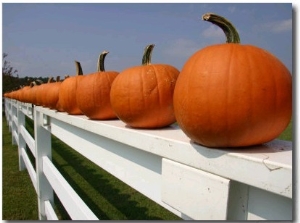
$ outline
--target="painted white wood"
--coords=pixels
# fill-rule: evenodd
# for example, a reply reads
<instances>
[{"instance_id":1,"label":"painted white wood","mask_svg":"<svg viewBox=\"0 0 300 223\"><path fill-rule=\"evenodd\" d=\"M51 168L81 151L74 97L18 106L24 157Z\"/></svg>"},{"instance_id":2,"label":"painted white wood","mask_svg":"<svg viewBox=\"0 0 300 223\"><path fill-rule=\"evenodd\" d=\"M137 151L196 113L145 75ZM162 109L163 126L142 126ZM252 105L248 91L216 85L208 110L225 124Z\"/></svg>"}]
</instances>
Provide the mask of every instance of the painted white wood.
<instances>
[{"instance_id":1,"label":"painted white wood","mask_svg":"<svg viewBox=\"0 0 300 223\"><path fill-rule=\"evenodd\" d=\"M242 221L247 220L248 212L248 204L249 186L235 181L231 181L230 183L230 187L228 203L227 214L227 220L240 220Z\"/></svg>"},{"instance_id":2,"label":"painted white wood","mask_svg":"<svg viewBox=\"0 0 300 223\"><path fill-rule=\"evenodd\" d=\"M73 189L63 177L52 163L47 156L42 157L43 163L43 169L44 173L57 195L69 214L73 221L74 220L98 220L98 219L94 214L86 205Z\"/></svg>"},{"instance_id":3,"label":"painted white wood","mask_svg":"<svg viewBox=\"0 0 300 223\"><path fill-rule=\"evenodd\" d=\"M50 201L48 200L46 201L45 202L45 209L47 220L59 220L54 210Z\"/></svg>"},{"instance_id":4,"label":"painted white wood","mask_svg":"<svg viewBox=\"0 0 300 223\"><path fill-rule=\"evenodd\" d=\"M35 153L36 152L35 149L35 142L31 135L29 133L24 126L20 126L20 132L25 141L32 153L34 157L36 156Z\"/></svg>"},{"instance_id":5,"label":"painted white wood","mask_svg":"<svg viewBox=\"0 0 300 223\"><path fill-rule=\"evenodd\" d=\"M34 122L34 128L36 155L36 162L37 184L38 205L39 211L39 220L46 220L45 205L45 201L48 200L53 203L53 190L51 186L45 176L43 172L43 162L42 157L47 156L51 159L52 155L51 150L51 134L42 127L43 123L43 114L36 110L35 109Z\"/></svg>"},{"instance_id":6,"label":"painted white wood","mask_svg":"<svg viewBox=\"0 0 300 223\"><path fill-rule=\"evenodd\" d=\"M18 141L17 146L18 144L18 150L19 166L19 170L21 171L25 169L26 167L23 159L21 153L22 153L22 149L26 148L26 141L24 139L22 133L21 135L21 130L22 126L25 126L25 116L21 109L18 109L17 112L17 124L16 122L18 133ZM17 103L20 104L20 102Z\"/></svg>"},{"instance_id":7,"label":"painted white wood","mask_svg":"<svg viewBox=\"0 0 300 223\"><path fill-rule=\"evenodd\" d=\"M104 137L149 153L185 164L189 166L249 185L273 192L288 197L292 198L292 142L279 140L274 140L263 145L246 148L226 149L216 149L204 147L191 142L178 126L172 126L167 128L152 130L132 129L127 127L124 123L119 120L99 121L93 121L84 116L73 116L37 106L36 109L52 117L52 118L82 129L88 132L92 132L96 134Z\"/></svg>"},{"instance_id":8,"label":"painted white wood","mask_svg":"<svg viewBox=\"0 0 300 223\"><path fill-rule=\"evenodd\" d=\"M247 220L271 220L275 221L280 220L289 221L293 220L293 203L292 199L286 197L280 196L277 194L271 193L267 191L262 190L258 188L250 187L249 190L248 212L248 216Z\"/></svg>"},{"instance_id":9,"label":"painted white wood","mask_svg":"<svg viewBox=\"0 0 300 223\"><path fill-rule=\"evenodd\" d=\"M34 187L37 193L37 186L36 173L32 164L29 158L25 149L23 147L21 150L21 154L23 159L26 166L26 168L28 172Z\"/></svg>"},{"instance_id":10,"label":"painted white wood","mask_svg":"<svg viewBox=\"0 0 300 223\"><path fill-rule=\"evenodd\" d=\"M51 133L63 141L75 150L99 166L138 191L179 216L181 216L181 213L162 202L161 197L161 157L141 150L136 149L125 144L121 144L116 141L107 139L107 138L88 132L74 126L52 118L51 129Z\"/></svg>"},{"instance_id":11,"label":"painted white wood","mask_svg":"<svg viewBox=\"0 0 300 223\"><path fill-rule=\"evenodd\" d=\"M14 123L17 127L18 125L18 120L17 115L15 116L13 116L13 125Z\"/></svg>"},{"instance_id":12,"label":"painted white wood","mask_svg":"<svg viewBox=\"0 0 300 223\"><path fill-rule=\"evenodd\" d=\"M13 145L17 145L18 141L19 141L18 136L18 132L15 130L14 129L12 135L14 136L12 137L13 141L12 143Z\"/></svg>"},{"instance_id":13,"label":"painted white wood","mask_svg":"<svg viewBox=\"0 0 300 223\"><path fill-rule=\"evenodd\" d=\"M119 120L101 121L93 121L84 116L73 116L38 106L34 106L35 139L28 137L26 128L18 122L18 110L28 114L30 104L20 103L15 100L7 100L6 113L13 139L15 138L19 141L18 135L24 139L29 148L35 148L37 174L36 183L39 205L39 219L46 219L48 214L46 206L47 200L53 203L53 189L43 171L42 158L46 156L51 170L51 133L69 145L75 150L137 190L184 219L202 219L205 215L200 214L196 211L198 206L210 196L209 193L199 196L200 189L215 182L217 188L222 188L213 194L223 201L221 210L212 214L210 218L233 220L253 220L266 219L270 220L287 219L292 219L292 143L279 140L275 140L260 146L245 148L228 149L208 148L195 144L175 125L163 129L153 130L131 129ZM167 189L173 186L169 182L184 182L174 185L183 191L179 193L182 198L180 201L171 195L175 189ZM27 167L26 149L22 149L22 156ZM220 186L219 179L225 179L225 186ZM192 207L187 209L188 205L190 201ZM206 213L211 209L205 207ZM201 186L195 187L199 181ZM214 201L208 200L208 205ZM227 199L227 203L223 202Z\"/></svg>"},{"instance_id":14,"label":"painted white wood","mask_svg":"<svg viewBox=\"0 0 300 223\"><path fill-rule=\"evenodd\" d=\"M162 171L162 200L166 203L180 211L195 220L226 220L229 188L229 180L188 166L169 160L163 158Z\"/></svg>"},{"instance_id":15,"label":"painted white wood","mask_svg":"<svg viewBox=\"0 0 300 223\"><path fill-rule=\"evenodd\" d=\"M12 111L11 109L12 114L11 119L11 130L13 134L12 135L12 143L13 145L17 145L18 141L19 141L18 138L18 133L17 118L17 110L15 106L12 106Z\"/></svg>"}]
</instances>

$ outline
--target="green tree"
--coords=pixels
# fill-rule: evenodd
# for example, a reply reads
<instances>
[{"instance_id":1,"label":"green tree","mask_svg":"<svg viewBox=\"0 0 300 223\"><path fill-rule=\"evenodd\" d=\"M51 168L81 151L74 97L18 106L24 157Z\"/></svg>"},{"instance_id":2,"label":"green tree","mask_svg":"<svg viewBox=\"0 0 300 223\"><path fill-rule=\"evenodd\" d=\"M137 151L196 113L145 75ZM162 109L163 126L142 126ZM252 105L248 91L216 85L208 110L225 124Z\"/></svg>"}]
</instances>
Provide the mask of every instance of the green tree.
<instances>
[{"instance_id":1,"label":"green tree","mask_svg":"<svg viewBox=\"0 0 300 223\"><path fill-rule=\"evenodd\" d=\"M3 83L2 90L2 94L6 92L10 92L10 91L18 89L20 86L18 75L18 72L15 68L10 65L10 62L7 61L7 58L8 54L4 53L3 54L2 59L3 57L2 64L2 85ZM16 75L18 76L13 76Z\"/></svg>"}]
</instances>

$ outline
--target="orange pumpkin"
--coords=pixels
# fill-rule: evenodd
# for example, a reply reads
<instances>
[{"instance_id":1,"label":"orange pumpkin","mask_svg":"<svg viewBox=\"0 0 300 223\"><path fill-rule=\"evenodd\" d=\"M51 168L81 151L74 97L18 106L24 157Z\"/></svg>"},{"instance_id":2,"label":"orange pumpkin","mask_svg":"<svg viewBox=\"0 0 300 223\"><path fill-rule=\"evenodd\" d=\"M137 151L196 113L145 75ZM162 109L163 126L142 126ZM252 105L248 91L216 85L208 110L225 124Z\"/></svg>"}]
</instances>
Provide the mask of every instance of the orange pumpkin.
<instances>
[{"instance_id":1,"label":"orange pumpkin","mask_svg":"<svg viewBox=\"0 0 300 223\"><path fill-rule=\"evenodd\" d=\"M47 101L46 103L47 98L47 94L50 84L53 83L54 80L53 77L49 77L47 83L41 84L41 85L37 87L36 95L36 99L37 105L44 106L42 107L47 107L46 105Z\"/></svg>"},{"instance_id":2,"label":"orange pumpkin","mask_svg":"<svg viewBox=\"0 0 300 223\"><path fill-rule=\"evenodd\" d=\"M60 84L61 84L60 80L60 76L57 76L56 81L54 82L49 83L46 90L45 94L45 98L44 103L45 107L47 107L51 109L55 109L58 101L59 93Z\"/></svg>"},{"instance_id":3,"label":"orange pumpkin","mask_svg":"<svg viewBox=\"0 0 300 223\"><path fill-rule=\"evenodd\" d=\"M62 106L61 105L61 101L60 103L61 100L59 98L59 91L58 93L58 100L54 108L55 109L60 112L64 112L64 110ZM64 80L63 81L68 78L69 78L69 75L66 75ZM59 89L61 85L61 82L57 82L59 83Z\"/></svg>"},{"instance_id":4,"label":"orange pumpkin","mask_svg":"<svg viewBox=\"0 0 300 223\"><path fill-rule=\"evenodd\" d=\"M23 92L23 102L27 103L31 103L30 98L30 96L31 90L34 85L34 84L32 81L29 86L23 87L25 88Z\"/></svg>"},{"instance_id":5,"label":"orange pumpkin","mask_svg":"<svg viewBox=\"0 0 300 223\"><path fill-rule=\"evenodd\" d=\"M121 72L115 79L112 85L110 96L112 106L119 119L120 119L128 125L135 128L158 128L167 126L175 122L175 117L173 107L173 93L175 85L179 72L175 67L167 64L151 64L151 55L154 45L147 45L145 49L143 58L142 65L128 68Z\"/></svg>"},{"instance_id":6,"label":"orange pumpkin","mask_svg":"<svg viewBox=\"0 0 300 223\"><path fill-rule=\"evenodd\" d=\"M76 69L77 73L76 76L69 77L62 82L60 86L59 93L59 102L62 109L64 111L71 115L79 115L83 114L79 108L77 104L76 97L77 82L81 80L79 79L83 78L83 74L81 66L79 62L75 60Z\"/></svg>"},{"instance_id":7,"label":"orange pumpkin","mask_svg":"<svg viewBox=\"0 0 300 223\"><path fill-rule=\"evenodd\" d=\"M187 60L178 78L174 94L174 106L176 118L178 123L187 136L197 143L209 147L240 147L261 144L275 139L286 128L290 121L292 112L292 78L290 73L280 60L267 51L252 45L239 45L239 36L233 25L223 17L213 14L205 14L202 19L213 23L222 28L227 37L227 43L208 46L198 51Z\"/></svg>"},{"instance_id":8,"label":"orange pumpkin","mask_svg":"<svg viewBox=\"0 0 300 223\"><path fill-rule=\"evenodd\" d=\"M44 84L43 81L42 81L38 79L33 82L34 84L34 85L31 89L30 95L29 97L31 98L29 98L32 103L32 104L36 105L40 105L40 102L38 100L38 96L37 96L39 93L39 89L40 85Z\"/></svg>"},{"instance_id":9,"label":"orange pumpkin","mask_svg":"<svg viewBox=\"0 0 300 223\"><path fill-rule=\"evenodd\" d=\"M77 104L82 113L91 119L105 120L109 119L113 119L117 118L111 106L110 99L110 92L111 86L114 80L117 76L119 72L113 71L105 71L104 64L104 60L108 52L104 50L100 55L98 61L98 65L97 72L91 74L85 75L77 85L77 95L76 93L77 100Z\"/></svg>"}]
</instances>

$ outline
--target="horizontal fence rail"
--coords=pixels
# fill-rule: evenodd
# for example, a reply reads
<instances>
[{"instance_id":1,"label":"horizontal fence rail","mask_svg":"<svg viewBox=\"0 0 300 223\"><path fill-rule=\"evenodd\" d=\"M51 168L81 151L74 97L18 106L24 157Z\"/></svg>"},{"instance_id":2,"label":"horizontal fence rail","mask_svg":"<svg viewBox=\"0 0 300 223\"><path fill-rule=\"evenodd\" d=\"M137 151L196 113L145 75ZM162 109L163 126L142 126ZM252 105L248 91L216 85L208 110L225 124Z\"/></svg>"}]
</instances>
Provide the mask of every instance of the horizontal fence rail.
<instances>
[{"instance_id":1,"label":"horizontal fence rail","mask_svg":"<svg viewBox=\"0 0 300 223\"><path fill-rule=\"evenodd\" d=\"M57 195L72 219L77 220L96 220L97 218L76 193L51 162L51 134L55 136L97 165L165 208L184 219L211 220L292 220L292 142L277 140L255 147L230 149L207 148L191 142L177 125L155 130L135 129L129 128L121 120L97 121L91 120L82 114L74 116L39 106L23 103L10 99L5 99L5 111L7 123L12 134L13 142L18 145L20 170L27 169L38 196L40 219L54 220L58 218L53 209L53 191ZM25 115L34 121L34 139L27 131L25 127ZM27 154L26 147L28 147L36 160L36 171L32 165Z\"/></svg>"}]
</instances>

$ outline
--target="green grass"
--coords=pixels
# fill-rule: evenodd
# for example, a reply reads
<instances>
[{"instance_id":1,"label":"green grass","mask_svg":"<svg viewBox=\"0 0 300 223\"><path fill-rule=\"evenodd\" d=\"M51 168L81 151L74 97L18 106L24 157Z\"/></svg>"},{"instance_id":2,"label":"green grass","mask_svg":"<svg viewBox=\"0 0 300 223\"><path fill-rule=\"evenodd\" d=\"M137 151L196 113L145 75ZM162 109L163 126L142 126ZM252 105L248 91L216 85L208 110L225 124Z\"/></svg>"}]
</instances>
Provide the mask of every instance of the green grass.
<instances>
[{"instance_id":1,"label":"green grass","mask_svg":"<svg viewBox=\"0 0 300 223\"><path fill-rule=\"evenodd\" d=\"M94 164L52 135L52 156L54 164L78 194L96 215L100 220L181 220L175 215L133 189ZM18 161L17 146L11 144L11 134L8 130L5 116L2 116L2 123L3 129L2 133L3 139L2 149L3 161L3 206L3 219L8 220L38 220L37 196L27 171L18 171ZM57 197L55 195L54 200L56 213L61 220L67 220L71 219ZM292 140L292 135L293 131L291 122L284 132L279 137L279 139L286 140ZM32 136L33 134L33 121L26 117L26 128ZM33 156L29 153L29 157L33 164L35 161Z\"/></svg>"},{"instance_id":2,"label":"green grass","mask_svg":"<svg viewBox=\"0 0 300 223\"><path fill-rule=\"evenodd\" d=\"M53 163L73 188L99 219L104 220L180 220L180 218L162 207L116 178L87 159L59 140L52 135L52 157ZM5 163L9 168L9 163L14 162L14 170L3 169L3 176L5 175L3 187L3 193L8 197L3 202L3 219L8 220L34 220L38 219L37 208L37 198L32 184L27 171L18 172L18 163L17 146L11 146L11 133L8 133L5 117L3 115L3 135L5 135L3 150L3 160L9 155L13 157ZM69 220L70 218L57 197L55 195L55 210L60 220ZM26 128L33 136L33 122L26 118ZM22 193L14 190L15 186L25 189ZM23 206L20 210L14 207L15 202ZM9 172L14 172L15 176L12 180ZM22 216L14 214L14 212L20 213L24 213ZM31 154L30 158L34 164L34 158ZM31 198L26 203L25 201L27 196ZM28 205L33 205L32 209L28 209ZM20 178L21 174L26 181ZM30 195L26 190L31 190Z\"/></svg>"},{"instance_id":3,"label":"green grass","mask_svg":"<svg viewBox=\"0 0 300 223\"><path fill-rule=\"evenodd\" d=\"M292 119L287 127L281 134L278 138L279 139L283 140L292 141L293 139L293 124Z\"/></svg>"},{"instance_id":4,"label":"green grass","mask_svg":"<svg viewBox=\"0 0 300 223\"><path fill-rule=\"evenodd\" d=\"M6 120L4 116L2 116L2 182L2 219L7 220L38 220L38 213L37 198L35 190L33 186L30 178L27 171L19 171L18 154L18 150L16 145L12 145L12 137L10 133L6 124Z\"/></svg>"}]
</instances>

